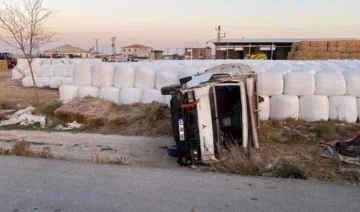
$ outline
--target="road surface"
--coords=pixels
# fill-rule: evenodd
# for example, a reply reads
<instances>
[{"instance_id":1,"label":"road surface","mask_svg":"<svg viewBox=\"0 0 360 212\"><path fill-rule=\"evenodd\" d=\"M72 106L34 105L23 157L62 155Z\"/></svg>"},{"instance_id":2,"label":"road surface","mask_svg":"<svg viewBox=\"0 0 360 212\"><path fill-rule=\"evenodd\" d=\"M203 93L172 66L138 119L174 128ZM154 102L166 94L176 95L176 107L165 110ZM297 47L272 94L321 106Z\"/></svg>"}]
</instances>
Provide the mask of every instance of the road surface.
<instances>
[{"instance_id":1,"label":"road surface","mask_svg":"<svg viewBox=\"0 0 360 212\"><path fill-rule=\"evenodd\" d=\"M185 169L177 170L173 169L149 168L119 165L108 165L71 161L0 156L0 211L93 211L187 211L191 212L204 211L339 211L358 211L360 204L359 200L360 192L359 187L298 180L261 178L213 173L205 173L194 170Z\"/></svg>"}]
</instances>

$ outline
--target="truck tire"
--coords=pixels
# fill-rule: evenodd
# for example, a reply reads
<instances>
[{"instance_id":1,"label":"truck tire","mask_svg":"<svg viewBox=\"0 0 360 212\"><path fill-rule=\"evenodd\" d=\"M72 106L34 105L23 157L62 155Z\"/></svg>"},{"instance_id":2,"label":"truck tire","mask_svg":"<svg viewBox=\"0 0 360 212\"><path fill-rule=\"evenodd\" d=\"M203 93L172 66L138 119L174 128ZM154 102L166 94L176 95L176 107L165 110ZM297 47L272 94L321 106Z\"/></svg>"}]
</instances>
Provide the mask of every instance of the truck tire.
<instances>
[{"instance_id":1,"label":"truck tire","mask_svg":"<svg viewBox=\"0 0 360 212\"><path fill-rule=\"evenodd\" d=\"M178 83L177 85L173 85L167 86L161 88L161 94L164 95L169 95L177 89L181 87L180 86Z\"/></svg>"}]
</instances>

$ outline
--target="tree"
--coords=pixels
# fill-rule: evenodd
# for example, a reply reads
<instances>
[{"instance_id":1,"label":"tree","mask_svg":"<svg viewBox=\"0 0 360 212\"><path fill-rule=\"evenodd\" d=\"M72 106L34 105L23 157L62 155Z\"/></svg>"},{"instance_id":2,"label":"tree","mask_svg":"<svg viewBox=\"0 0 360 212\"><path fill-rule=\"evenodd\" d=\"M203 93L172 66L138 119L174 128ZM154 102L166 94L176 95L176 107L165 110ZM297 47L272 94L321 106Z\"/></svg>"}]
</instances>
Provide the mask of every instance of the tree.
<instances>
[{"instance_id":1,"label":"tree","mask_svg":"<svg viewBox=\"0 0 360 212\"><path fill-rule=\"evenodd\" d=\"M33 71L32 63L35 52L42 46L47 43L54 41L55 37L55 33L50 31L47 27L46 24L48 20L54 13L52 10L44 8L43 0L22 0L22 2L16 1L16 3L12 2L13 1L7 2L3 1L0 10L0 33L1 31L0 40L2 41L7 45L15 49L20 50L26 59L29 66L32 79L36 94L37 96L36 88L36 84Z\"/></svg>"}]
</instances>

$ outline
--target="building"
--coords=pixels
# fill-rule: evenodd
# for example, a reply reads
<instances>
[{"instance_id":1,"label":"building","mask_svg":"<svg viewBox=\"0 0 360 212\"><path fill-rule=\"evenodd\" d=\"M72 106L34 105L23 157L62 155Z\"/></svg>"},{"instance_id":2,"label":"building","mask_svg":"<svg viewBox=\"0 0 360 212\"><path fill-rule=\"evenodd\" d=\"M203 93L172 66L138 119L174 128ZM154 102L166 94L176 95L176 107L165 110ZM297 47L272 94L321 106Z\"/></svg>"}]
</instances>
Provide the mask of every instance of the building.
<instances>
[{"instance_id":1,"label":"building","mask_svg":"<svg viewBox=\"0 0 360 212\"><path fill-rule=\"evenodd\" d=\"M153 49L154 48L139 44L136 44L127 46L121 48L122 50L123 59L130 61L132 58L145 59L153 59Z\"/></svg>"},{"instance_id":2,"label":"building","mask_svg":"<svg viewBox=\"0 0 360 212\"><path fill-rule=\"evenodd\" d=\"M206 43L213 43L215 46L215 59L239 59L252 58L253 55L260 54L266 55L266 59L279 60L286 60L290 52L292 52L292 46L294 43L298 43L302 41L327 42L340 41L347 41L358 40L354 38L288 38L276 38L274 39L222 39L219 41L215 39L209 41Z\"/></svg>"},{"instance_id":3,"label":"building","mask_svg":"<svg viewBox=\"0 0 360 212\"><path fill-rule=\"evenodd\" d=\"M72 46L67 44L56 48L44 51L44 52L47 57L56 58L89 58L91 54L89 51L76 47Z\"/></svg>"},{"instance_id":4,"label":"building","mask_svg":"<svg viewBox=\"0 0 360 212\"><path fill-rule=\"evenodd\" d=\"M185 50L184 55L183 55L185 59L211 59L211 51L212 51L210 47L205 47L207 48L185 48Z\"/></svg>"}]
</instances>

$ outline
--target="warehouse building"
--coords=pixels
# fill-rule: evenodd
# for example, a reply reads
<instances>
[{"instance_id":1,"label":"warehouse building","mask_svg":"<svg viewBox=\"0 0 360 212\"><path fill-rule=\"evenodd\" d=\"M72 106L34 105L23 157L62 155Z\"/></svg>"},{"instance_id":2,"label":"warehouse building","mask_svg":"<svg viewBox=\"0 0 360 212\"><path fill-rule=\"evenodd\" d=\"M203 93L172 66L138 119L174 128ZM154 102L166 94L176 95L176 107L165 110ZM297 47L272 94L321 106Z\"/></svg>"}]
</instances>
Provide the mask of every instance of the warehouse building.
<instances>
[{"instance_id":1,"label":"warehouse building","mask_svg":"<svg viewBox=\"0 0 360 212\"><path fill-rule=\"evenodd\" d=\"M266 59L277 60L296 59L292 57L288 58L290 52L291 57L296 51L294 48L295 44L305 41L309 42L309 46L313 42L313 44L321 42L323 46L325 41L326 49L322 49L320 50L327 54L328 45L343 45L340 43L336 43L338 42L349 43L345 45L352 45L356 52L359 50L360 53L360 45L357 49L357 44L359 40L354 38L276 38L272 39L221 39L220 41L215 39L209 41L206 43L213 43L215 46L215 59Z\"/></svg>"}]
</instances>

